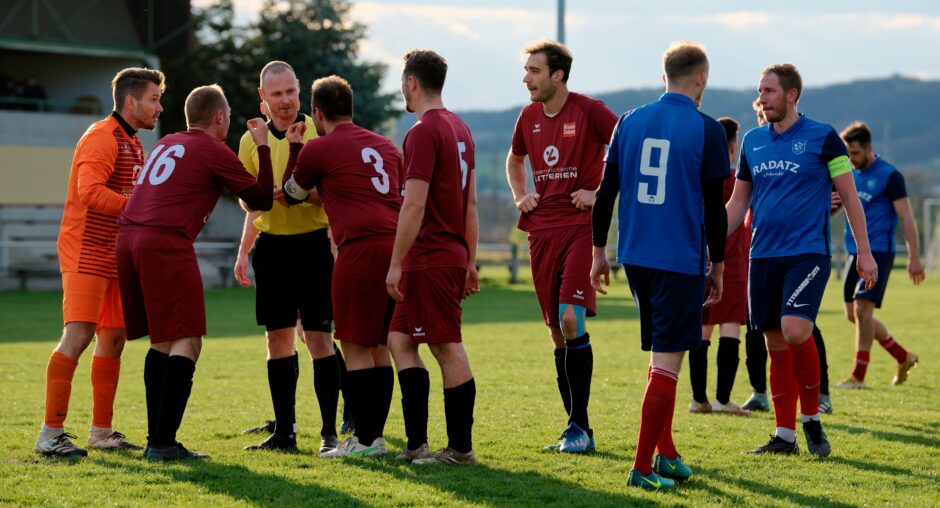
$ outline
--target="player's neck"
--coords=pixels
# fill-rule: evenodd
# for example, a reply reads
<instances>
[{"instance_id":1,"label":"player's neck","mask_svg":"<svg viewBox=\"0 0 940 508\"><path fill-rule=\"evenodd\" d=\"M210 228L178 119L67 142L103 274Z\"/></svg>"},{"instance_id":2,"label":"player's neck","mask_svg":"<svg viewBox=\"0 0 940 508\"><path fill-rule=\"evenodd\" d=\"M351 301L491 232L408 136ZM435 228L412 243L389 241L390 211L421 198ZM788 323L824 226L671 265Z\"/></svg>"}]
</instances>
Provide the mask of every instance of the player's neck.
<instances>
[{"instance_id":1,"label":"player's neck","mask_svg":"<svg viewBox=\"0 0 940 508\"><path fill-rule=\"evenodd\" d=\"M325 121L323 127L325 134L329 134L333 132L337 128L342 125L351 124L353 123L351 119L341 119L343 120L331 121Z\"/></svg>"},{"instance_id":2,"label":"player's neck","mask_svg":"<svg viewBox=\"0 0 940 508\"><path fill-rule=\"evenodd\" d=\"M799 115L795 107L794 109L790 109L782 120L773 124L773 129L776 133L781 134L785 132L796 123L799 119Z\"/></svg>"},{"instance_id":3,"label":"player's neck","mask_svg":"<svg viewBox=\"0 0 940 508\"><path fill-rule=\"evenodd\" d=\"M444 105L441 96L427 96L419 103L415 109L415 113L419 121L426 112L436 109L444 109Z\"/></svg>"},{"instance_id":4,"label":"player's neck","mask_svg":"<svg viewBox=\"0 0 940 508\"><path fill-rule=\"evenodd\" d=\"M116 110L115 113L120 116L129 127L136 132L136 131L140 130L140 126L133 114L125 108L121 108L120 110Z\"/></svg>"},{"instance_id":5,"label":"player's neck","mask_svg":"<svg viewBox=\"0 0 940 508\"><path fill-rule=\"evenodd\" d=\"M543 113L547 116L551 117L557 115L563 107L570 93L566 87L563 85L558 87L556 93L546 101L542 103Z\"/></svg>"}]
</instances>

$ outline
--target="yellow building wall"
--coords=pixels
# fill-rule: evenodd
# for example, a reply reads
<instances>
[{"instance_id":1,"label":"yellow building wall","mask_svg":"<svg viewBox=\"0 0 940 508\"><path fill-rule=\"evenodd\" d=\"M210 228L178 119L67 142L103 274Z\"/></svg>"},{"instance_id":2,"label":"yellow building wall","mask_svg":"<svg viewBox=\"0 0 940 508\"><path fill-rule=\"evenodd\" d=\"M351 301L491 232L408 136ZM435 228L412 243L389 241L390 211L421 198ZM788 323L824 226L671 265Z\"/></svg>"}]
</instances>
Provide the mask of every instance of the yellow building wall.
<instances>
[{"instance_id":1,"label":"yellow building wall","mask_svg":"<svg viewBox=\"0 0 940 508\"><path fill-rule=\"evenodd\" d=\"M74 147L7 145L0 145L0 202L4 205L63 205L66 198L69 174Z\"/></svg>"}]
</instances>

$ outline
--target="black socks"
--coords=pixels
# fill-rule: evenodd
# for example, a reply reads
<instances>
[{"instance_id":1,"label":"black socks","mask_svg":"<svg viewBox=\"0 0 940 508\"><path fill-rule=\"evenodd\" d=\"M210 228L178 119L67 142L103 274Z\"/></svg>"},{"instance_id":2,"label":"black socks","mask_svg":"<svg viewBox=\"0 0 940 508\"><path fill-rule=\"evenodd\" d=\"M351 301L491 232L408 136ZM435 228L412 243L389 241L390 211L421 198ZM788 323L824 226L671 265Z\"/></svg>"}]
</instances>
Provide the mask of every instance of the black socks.
<instances>
[{"instance_id":1,"label":"black socks","mask_svg":"<svg viewBox=\"0 0 940 508\"><path fill-rule=\"evenodd\" d=\"M346 386L347 405L351 405L352 416L356 423L355 434L361 444L370 445L375 439L382 436L390 407L394 382L394 372L392 366L387 366L351 371L347 371Z\"/></svg>"},{"instance_id":2,"label":"black socks","mask_svg":"<svg viewBox=\"0 0 940 508\"><path fill-rule=\"evenodd\" d=\"M151 348L145 357L144 376L146 399L148 430L147 438L148 446L156 436L156 428L159 415L163 381L167 362L169 355Z\"/></svg>"},{"instance_id":3,"label":"black socks","mask_svg":"<svg viewBox=\"0 0 940 508\"><path fill-rule=\"evenodd\" d=\"M275 417L275 433L286 436L294 436L294 424L297 377L297 353L291 356L282 358L267 360L267 367L268 380Z\"/></svg>"},{"instance_id":4,"label":"black socks","mask_svg":"<svg viewBox=\"0 0 940 508\"><path fill-rule=\"evenodd\" d=\"M824 395L829 395L829 388L828 365L825 345L821 331L814 325L813 332L814 341L818 352L820 367L820 393Z\"/></svg>"},{"instance_id":5,"label":"black socks","mask_svg":"<svg viewBox=\"0 0 940 508\"><path fill-rule=\"evenodd\" d=\"M699 403L708 403L708 398L706 392L707 368L707 352L711 342L703 340L698 348L689 351L689 374L692 390L694 400Z\"/></svg>"},{"instance_id":6,"label":"black socks","mask_svg":"<svg viewBox=\"0 0 940 508\"><path fill-rule=\"evenodd\" d=\"M768 355L763 334L759 331L748 330L745 337L746 361L746 366L750 383L754 392L767 394L767 361Z\"/></svg>"},{"instance_id":7,"label":"black socks","mask_svg":"<svg viewBox=\"0 0 940 508\"><path fill-rule=\"evenodd\" d=\"M444 397L445 415L448 440L448 447L462 453L469 453L472 449L472 434L473 414L476 390L475 382L472 378L468 381L455 387L444 389ZM411 441L409 436L409 446Z\"/></svg>"},{"instance_id":8,"label":"black socks","mask_svg":"<svg viewBox=\"0 0 940 508\"><path fill-rule=\"evenodd\" d=\"M728 404L739 363L739 350L740 340L732 337L720 337L717 354L717 377L716 400L721 404Z\"/></svg>"},{"instance_id":9,"label":"black socks","mask_svg":"<svg viewBox=\"0 0 940 508\"><path fill-rule=\"evenodd\" d=\"M560 396L562 400L566 415L571 415L571 395L565 368L565 364L566 348L558 348L554 350L554 359L556 370L556 380Z\"/></svg>"},{"instance_id":10,"label":"black socks","mask_svg":"<svg viewBox=\"0 0 940 508\"><path fill-rule=\"evenodd\" d=\"M565 372L570 390L570 404L569 423L573 422L578 424L585 431L589 430L588 407L590 395L593 369L593 352L590 341L590 335L586 333L582 336L566 341L565 366Z\"/></svg>"},{"instance_id":11,"label":"black socks","mask_svg":"<svg viewBox=\"0 0 940 508\"><path fill-rule=\"evenodd\" d=\"M407 449L414 450L423 444L427 442L429 383L429 375L427 370L422 368L410 368L400 371L398 375L402 396L402 404L403 416L407 438Z\"/></svg>"},{"instance_id":12,"label":"black socks","mask_svg":"<svg viewBox=\"0 0 940 508\"><path fill-rule=\"evenodd\" d=\"M183 356L169 356L166 363L160 398L160 408L154 435L151 440L151 446L160 447L170 446L176 444L176 435L181 423L192 387L192 381L195 368L195 362Z\"/></svg>"},{"instance_id":13,"label":"black socks","mask_svg":"<svg viewBox=\"0 0 940 508\"><path fill-rule=\"evenodd\" d=\"M322 424L320 433L321 437L336 435L336 418L340 381L339 365L335 354L314 360L313 361L313 375L314 389L318 402Z\"/></svg>"}]
</instances>

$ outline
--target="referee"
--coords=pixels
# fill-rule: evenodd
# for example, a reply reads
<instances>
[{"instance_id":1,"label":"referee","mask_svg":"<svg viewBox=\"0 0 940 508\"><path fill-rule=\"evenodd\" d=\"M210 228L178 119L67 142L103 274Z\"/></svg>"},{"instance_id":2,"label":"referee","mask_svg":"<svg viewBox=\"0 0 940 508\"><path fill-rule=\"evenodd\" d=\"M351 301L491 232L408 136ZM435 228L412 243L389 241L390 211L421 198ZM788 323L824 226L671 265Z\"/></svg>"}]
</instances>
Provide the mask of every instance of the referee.
<instances>
[{"instance_id":1,"label":"referee","mask_svg":"<svg viewBox=\"0 0 940 508\"><path fill-rule=\"evenodd\" d=\"M328 231L328 219L315 193L307 203L287 208L278 187L274 189L275 202L271 211L247 213L235 268L235 277L243 287L250 284L247 274L248 255L254 244L254 253L251 260L256 280L256 316L258 324L265 326L267 342L267 371L275 418L273 422L251 430L272 432L270 436L259 444L245 449L291 449L296 447L295 398L299 368L294 335L298 320L303 330L301 338L307 346L313 363L314 385L322 419L320 452L329 451L337 446L336 415L341 373L331 336L332 314L330 293L333 259ZM261 71L258 92L268 118L268 138L275 180L279 182L286 168L289 155L289 143L285 136L289 126L302 121L307 125L304 142L318 136L309 116L299 113L299 82L292 67L283 61L270 61ZM258 152L247 131L240 140L238 156L248 171L257 176ZM284 267L298 266L313 266L312 270L284 271Z\"/></svg>"}]
</instances>

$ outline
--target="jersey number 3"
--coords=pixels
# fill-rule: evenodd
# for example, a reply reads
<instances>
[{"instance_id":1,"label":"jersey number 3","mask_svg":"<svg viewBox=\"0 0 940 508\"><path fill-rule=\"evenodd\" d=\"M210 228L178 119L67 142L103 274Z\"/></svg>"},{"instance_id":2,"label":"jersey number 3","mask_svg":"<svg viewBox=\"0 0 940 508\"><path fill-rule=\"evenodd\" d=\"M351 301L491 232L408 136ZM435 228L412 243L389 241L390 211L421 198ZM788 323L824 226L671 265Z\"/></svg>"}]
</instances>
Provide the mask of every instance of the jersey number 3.
<instances>
[{"instance_id":1,"label":"jersey number 3","mask_svg":"<svg viewBox=\"0 0 940 508\"><path fill-rule=\"evenodd\" d=\"M361 156L364 163L371 164L379 176L371 178L371 182L377 191L382 194L387 194L390 188L389 175L384 169L384 165L382 157L374 148L368 147L362 149Z\"/></svg>"},{"instance_id":2,"label":"jersey number 3","mask_svg":"<svg viewBox=\"0 0 940 508\"><path fill-rule=\"evenodd\" d=\"M652 138L645 138L642 147L640 171L642 175L656 177L656 182L638 181L637 196L638 202L645 204L662 205L666 198L666 182L668 155L670 144L669 140ZM658 150L658 161L654 166L653 155L654 148ZM655 193L650 193L651 187L655 189Z\"/></svg>"},{"instance_id":3,"label":"jersey number 3","mask_svg":"<svg viewBox=\"0 0 940 508\"><path fill-rule=\"evenodd\" d=\"M154 149L136 181L136 185L141 185L144 181L146 177L151 185L159 185L165 182L171 175L175 169L176 164L176 160L182 158L185 153L185 146L177 144L169 147L164 150L165 145L159 145Z\"/></svg>"}]
</instances>

